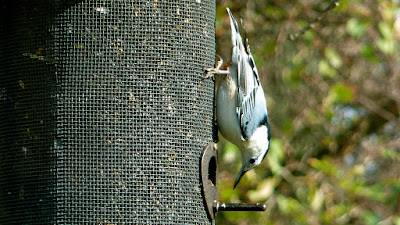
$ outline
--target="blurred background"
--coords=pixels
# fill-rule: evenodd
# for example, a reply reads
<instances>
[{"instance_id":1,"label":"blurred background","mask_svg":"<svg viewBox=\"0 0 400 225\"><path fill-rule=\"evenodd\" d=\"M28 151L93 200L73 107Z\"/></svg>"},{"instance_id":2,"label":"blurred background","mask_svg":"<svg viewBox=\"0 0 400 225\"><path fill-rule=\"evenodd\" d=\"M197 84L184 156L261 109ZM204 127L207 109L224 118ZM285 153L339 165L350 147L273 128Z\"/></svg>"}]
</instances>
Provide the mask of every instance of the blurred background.
<instances>
[{"instance_id":1,"label":"blurred background","mask_svg":"<svg viewBox=\"0 0 400 225\"><path fill-rule=\"evenodd\" d=\"M368 224L400 224L400 54L399 50L400 30L400 1L354 0L343 0L320 21L314 24L313 28L293 40L289 40L287 36L295 34L318 16L332 2L319 0L300 1L282 0L217 0L216 35L217 51L227 62L231 53L229 20L225 8L229 7L237 19L242 18L266 95L273 138L270 150L262 165L246 174L236 189L232 190L234 180L240 168L241 158L236 147L221 138L219 149L219 198L225 202L261 202L267 204L267 211L263 213L229 212L218 213L217 224Z\"/></svg>"}]
</instances>

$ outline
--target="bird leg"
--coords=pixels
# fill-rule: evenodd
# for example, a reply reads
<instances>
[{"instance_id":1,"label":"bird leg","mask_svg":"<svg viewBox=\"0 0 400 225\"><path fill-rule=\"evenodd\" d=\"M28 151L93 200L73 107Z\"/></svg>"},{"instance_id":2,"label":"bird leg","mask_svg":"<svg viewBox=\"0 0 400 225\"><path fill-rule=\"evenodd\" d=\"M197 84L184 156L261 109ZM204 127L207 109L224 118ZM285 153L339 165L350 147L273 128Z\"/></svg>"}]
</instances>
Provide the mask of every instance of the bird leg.
<instances>
[{"instance_id":1,"label":"bird leg","mask_svg":"<svg viewBox=\"0 0 400 225\"><path fill-rule=\"evenodd\" d=\"M217 53L217 56L219 59L215 68L207 68L206 70L207 72L204 78L204 79L215 76L216 75L225 75L229 74L229 71L227 70L220 70L221 67L223 63L223 59Z\"/></svg>"}]
</instances>

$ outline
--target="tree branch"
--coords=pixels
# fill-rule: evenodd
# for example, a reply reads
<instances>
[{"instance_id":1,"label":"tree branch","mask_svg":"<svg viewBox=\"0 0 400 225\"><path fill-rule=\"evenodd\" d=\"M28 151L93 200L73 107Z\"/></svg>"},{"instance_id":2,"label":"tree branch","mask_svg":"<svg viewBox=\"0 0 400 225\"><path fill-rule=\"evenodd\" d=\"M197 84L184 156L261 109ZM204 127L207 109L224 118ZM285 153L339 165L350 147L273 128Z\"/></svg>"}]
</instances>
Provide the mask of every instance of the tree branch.
<instances>
[{"instance_id":1,"label":"tree branch","mask_svg":"<svg viewBox=\"0 0 400 225\"><path fill-rule=\"evenodd\" d=\"M302 29L293 34L289 34L288 37L288 39L293 41L302 35L307 31L310 29L315 27L315 24L322 20L323 16L324 18L326 14L337 6L339 5L339 0L333 0L317 17L306 26Z\"/></svg>"},{"instance_id":2,"label":"tree branch","mask_svg":"<svg viewBox=\"0 0 400 225\"><path fill-rule=\"evenodd\" d=\"M367 108L381 117L387 120L388 121L393 121L398 126L400 126L400 123L396 117L396 116L389 112L384 109L377 104L373 101L366 97L366 96L361 95L359 96L358 97L358 101Z\"/></svg>"}]
</instances>

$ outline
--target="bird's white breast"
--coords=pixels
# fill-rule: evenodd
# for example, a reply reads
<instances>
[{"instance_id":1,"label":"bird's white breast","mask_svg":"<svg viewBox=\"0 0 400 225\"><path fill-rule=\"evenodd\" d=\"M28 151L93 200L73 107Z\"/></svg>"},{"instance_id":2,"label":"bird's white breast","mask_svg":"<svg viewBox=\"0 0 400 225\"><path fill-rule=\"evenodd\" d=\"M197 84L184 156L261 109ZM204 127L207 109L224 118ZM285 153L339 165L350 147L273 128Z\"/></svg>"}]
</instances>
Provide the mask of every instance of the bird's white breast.
<instances>
[{"instance_id":1,"label":"bird's white breast","mask_svg":"<svg viewBox=\"0 0 400 225\"><path fill-rule=\"evenodd\" d=\"M243 140L241 136L241 132L238 117L236 113L237 91L237 84L235 80L229 75L222 79L219 85L217 93L217 121L219 130L224 137L226 139L234 144L240 148L243 146Z\"/></svg>"}]
</instances>

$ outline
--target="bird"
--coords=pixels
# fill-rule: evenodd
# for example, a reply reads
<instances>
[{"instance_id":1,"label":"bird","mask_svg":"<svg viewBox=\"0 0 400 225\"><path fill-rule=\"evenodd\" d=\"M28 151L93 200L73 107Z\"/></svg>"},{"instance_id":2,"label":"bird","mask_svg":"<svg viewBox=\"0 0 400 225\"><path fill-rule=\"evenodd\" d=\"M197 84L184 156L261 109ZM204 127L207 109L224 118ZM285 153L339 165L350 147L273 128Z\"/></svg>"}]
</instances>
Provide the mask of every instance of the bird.
<instances>
[{"instance_id":1,"label":"bird","mask_svg":"<svg viewBox=\"0 0 400 225\"><path fill-rule=\"evenodd\" d=\"M205 78L211 77L215 77L217 89L216 104L216 120L219 131L225 139L234 144L240 150L242 161L241 169L236 178L233 188L234 190L241 179L246 172L261 164L269 149L271 138L271 133L266 100L254 59L251 53L247 37L246 37L242 19L241 23L244 35L244 39L242 38L238 25L229 8L226 8L230 21L232 45L232 56L229 62L224 64L222 58L217 55L219 59L215 68L207 68Z\"/></svg>"}]
</instances>

